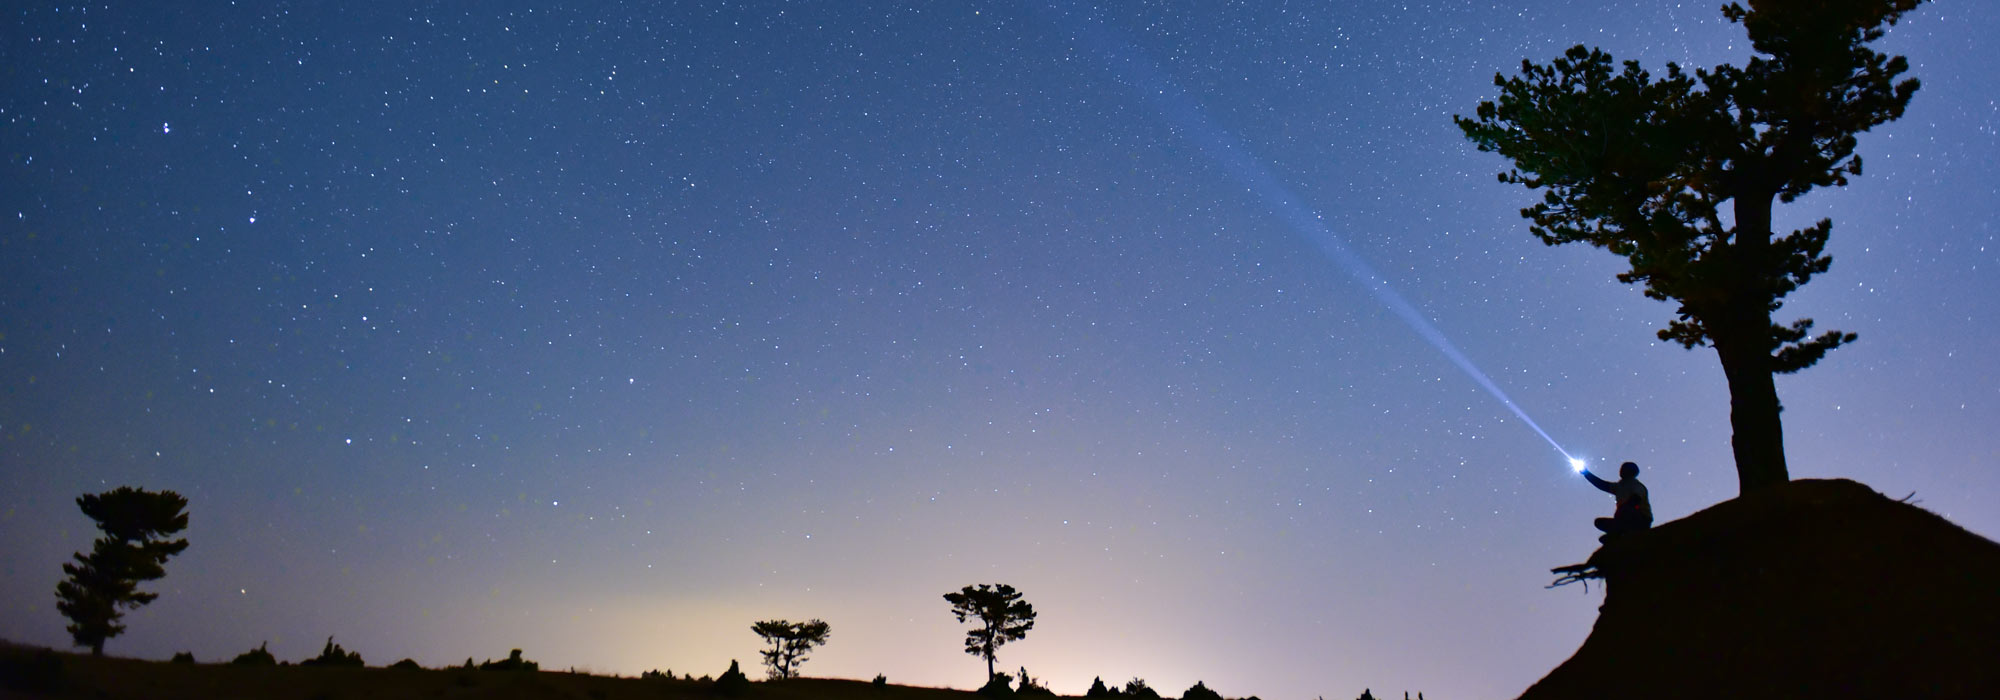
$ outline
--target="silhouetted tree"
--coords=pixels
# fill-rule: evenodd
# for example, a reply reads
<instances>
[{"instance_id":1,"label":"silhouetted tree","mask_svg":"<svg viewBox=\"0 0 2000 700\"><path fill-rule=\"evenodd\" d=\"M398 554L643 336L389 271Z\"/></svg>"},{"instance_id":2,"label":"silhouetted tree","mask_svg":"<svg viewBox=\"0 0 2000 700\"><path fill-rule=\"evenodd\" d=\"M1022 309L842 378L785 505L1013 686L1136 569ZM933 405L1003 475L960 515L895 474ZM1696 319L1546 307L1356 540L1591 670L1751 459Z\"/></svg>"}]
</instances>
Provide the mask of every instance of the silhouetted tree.
<instances>
[{"instance_id":1,"label":"silhouetted tree","mask_svg":"<svg viewBox=\"0 0 2000 700\"><path fill-rule=\"evenodd\" d=\"M773 679L785 679L795 677L798 673L798 667L805 662L811 649L827 642L830 630L828 623L815 619L807 622L793 623L786 620L769 620L753 623L752 631L773 646L760 652L768 669L768 676Z\"/></svg>"},{"instance_id":2,"label":"silhouetted tree","mask_svg":"<svg viewBox=\"0 0 2000 700\"><path fill-rule=\"evenodd\" d=\"M524 659L522 649L511 649L508 658L498 661L488 660L479 664L478 670L485 671L539 671L539 662ZM467 659L467 667L471 666L471 658Z\"/></svg>"},{"instance_id":3,"label":"silhouetted tree","mask_svg":"<svg viewBox=\"0 0 2000 700\"><path fill-rule=\"evenodd\" d=\"M1018 672L1015 688L1015 695L1022 697L1053 697L1054 693L1037 679L1030 676L1023 665Z\"/></svg>"},{"instance_id":4,"label":"silhouetted tree","mask_svg":"<svg viewBox=\"0 0 2000 700\"><path fill-rule=\"evenodd\" d=\"M1181 695L1181 700L1224 700L1220 694L1205 686L1204 682L1198 681Z\"/></svg>"},{"instance_id":5,"label":"silhouetted tree","mask_svg":"<svg viewBox=\"0 0 2000 700\"><path fill-rule=\"evenodd\" d=\"M277 665L276 659L267 649L268 642L264 642L259 647L240 654L232 659L231 665L256 666L273 666Z\"/></svg>"},{"instance_id":6,"label":"silhouetted tree","mask_svg":"<svg viewBox=\"0 0 2000 700\"><path fill-rule=\"evenodd\" d=\"M998 700L1007 700L1013 698L1015 694L1011 686L1012 677L1003 673L997 673L990 676L986 684L976 691L977 695Z\"/></svg>"},{"instance_id":7,"label":"silhouetted tree","mask_svg":"<svg viewBox=\"0 0 2000 700\"><path fill-rule=\"evenodd\" d=\"M90 646L93 655L102 656L105 640L123 632L121 608L137 608L154 600L158 594L136 590L139 583L164 577L164 561L188 547L186 539L168 541L164 538L185 529L188 520L186 499L173 491L151 492L127 486L100 494L86 494L75 499L80 508L105 535L94 541L90 554L74 553L75 563L64 563L63 570L69 577L56 585L59 612L72 622L66 627L76 646Z\"/></svg>"},{"instance_id":8,"label":"silhouetted tree","mask_svg":"<svg viewBox=\"0 0 2000 700\"><path fill-rule=\"evenodd\" d=\"M1364 689L1363 694L1356 700L1376 700L1372 694L1369 689Z\"/></svg>"},{"instance_id":9,"label":"silhouetted tree","mask_svg":"<svg viewBox=\"0 0 2000 700\"><path fill-rule=\"evenodd\" d=\"M746 675L741 672L739 664L736 660L732 660L730 668L714 680L713 689L719 694L729 697L740 697L750 692L752 686Z\"/></svg>"},{"instance_id":10,"label":"silhouetted tree","mask_svg":"<svg viewBox=\"0 0 2000 700\"><path fill-rule=\"evenodd\" d=\"M966 586L957 592L944 594L944 598L952 605L952 612L958 621L963 623L971 619L980 620L980 626L968 631L965 642L966 653L982 657L987 661L989 679L995 674L993 669L998 647L1007 642L1021 640L1033 627L1036 615L1031 605L1021 599L1021 594L1008 584L980 584L976 586Z\"/></svg>"},{"instance_id":11,"label":"silhouetted tree","mask_svg":"<svg viewBox=\"0 0 2000 700\"><path fill-rule=\"evenodd\" d=\"M301 661L299 666L325 666L348 667L361 667L365 665L359 653L346 651L339 645L334 643L333 637L330 636L318 657Z\"/></svg>"},{"instance_id":12,"label":"silhouetted tree","mask_svg":"<svg viewBox=\"0 0 2000 700\"><path fill-rule=\"evenodd\" d=\"M1091 699L1115 697L1116 693L1105 685L1100 677L1094 677L1093 683L1087 691L1085 698Z\"/></svg>"},{"instance_id":13,"label":"silhouetted tree","mask_svg":"<svg viewBox=\"0 0 2000 700\"><path fill-rule=\"evenodd\" d=\"M1142 678L1135 677L1125 684L1123 692L1126 697L1144 700L1161 700L1161 697L1157 691L1149 687Z\"/></svg>"},{"instance_id":14,"label":"silhouetted tree","mask_svg":"<svg viewBox=\"0 0 2000 700\"><path fill-rule=\"evenodd\" d=\"M1831 265L1824 253L1831 220L1775 237L1772 227L1773 200L1789 203L1816 188L1843 185L1862 170L1854 135L1901 116L1919 82L1898 79L1908 62L1867 48L1920 0L1749 0L1750 10L1732 2L1721 10L1729 21L1742 24L1757 55L1742 67L1724 64L1689 75L1674 63L1658 81L1631 60L1616 70L1608 53L1578 45L1545 66L1524 60L1519 78L1496 77L1500 98L1479 104L1474 119L1453 119L1481 151L1497 152L1513 162L1499 180L1546 190L1541 202L1523 210L1532 234L1549 246L1581 241L1628 258L1631 270L1618 274L1621 283L1644 283L1646 297L1679 303L1678 317L1657 335L1687 348L1712 344L1729 383L1734 454L1742 493L1788 481L1774 374L1797 372L1857 336L1832 330L1810 338L1810 318L1779 326L1771 318L1785 296Z\"/></svg>"}]
</instances>

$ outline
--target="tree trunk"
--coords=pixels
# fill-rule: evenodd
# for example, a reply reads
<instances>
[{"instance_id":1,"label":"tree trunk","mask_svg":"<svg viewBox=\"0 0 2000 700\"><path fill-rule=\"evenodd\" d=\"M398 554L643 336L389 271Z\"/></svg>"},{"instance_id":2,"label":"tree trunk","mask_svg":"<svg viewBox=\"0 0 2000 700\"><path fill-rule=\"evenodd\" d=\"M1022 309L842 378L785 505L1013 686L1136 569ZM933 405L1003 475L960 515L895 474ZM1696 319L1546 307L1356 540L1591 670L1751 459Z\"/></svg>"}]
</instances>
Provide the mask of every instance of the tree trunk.
<instances>
[{"instance_id":1,"label":"tree trunk","mask_svg":"<svg viewBox=\"0 0 2000 700\"><path fill-rule=\"evenodd\" d=\"M1736 196L1735 203L1736 229L1729 292L1717 323L1708 326L1728 383L1731 399L1732 446L1738 472L1740 495L1789 481L1783 445L1781 406L1774 386L1770 303L1774 294L1765 275L1771 234L1771 209L1775 191Z\"/></svg>"},{"instance_id":2,"label":"tree trunk","mask_svg":"<svg viewBox=\"0 0 2000 700\"><path fill-rule=\"evenodd\" d=\"M92 655L96 657L102 657L103 655L104 640L100 640L92 643Z\"/></svg>"},{"instance_id":3,"label":"tree trunk","mask_svg":"<svg viewBox=\"0 0 2000 700\"><path fill-rule=\"evenodd\" d=\"M1780 403L1776 394L1770 355L1747 342L1726 343L1717 338L1716 348L1728 382L1731 402L1732 447L1738 473L1740 494L1747 494L1759 489L1785 483L1790 479L1784 453Z\"/></svg>"}]
</instances>

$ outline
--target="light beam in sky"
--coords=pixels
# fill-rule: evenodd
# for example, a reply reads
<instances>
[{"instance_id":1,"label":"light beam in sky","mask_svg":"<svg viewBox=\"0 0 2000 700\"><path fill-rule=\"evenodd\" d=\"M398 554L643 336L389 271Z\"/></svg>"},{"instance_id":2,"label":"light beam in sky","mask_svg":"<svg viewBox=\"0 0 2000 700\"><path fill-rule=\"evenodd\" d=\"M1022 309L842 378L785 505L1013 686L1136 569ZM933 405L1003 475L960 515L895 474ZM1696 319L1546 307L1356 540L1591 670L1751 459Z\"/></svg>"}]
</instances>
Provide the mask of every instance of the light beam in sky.
<instances>
[{"instance_id":1,"label":"light beam in sky","mask_svg":"<svg viewBox=\"0 0 2000 700\"><path fill-rule=\"evenodd\" d=\"M1250 192L1263 201L1298 234L1311 243L1418 334L1552 446L1578 472L1581 460L1572 456L1463 353L1447 337L1337 235L1283 183L1239 141L1209 121L1197 102L1187 95L1135 45L1121 37L1095 17L1093 9L1062 1L1053 6L1035 5L1057 26L1074 27L1084 48L1097 55L1107 70L1136 90L1179 133Z\"/></svg>"}]
</instances>

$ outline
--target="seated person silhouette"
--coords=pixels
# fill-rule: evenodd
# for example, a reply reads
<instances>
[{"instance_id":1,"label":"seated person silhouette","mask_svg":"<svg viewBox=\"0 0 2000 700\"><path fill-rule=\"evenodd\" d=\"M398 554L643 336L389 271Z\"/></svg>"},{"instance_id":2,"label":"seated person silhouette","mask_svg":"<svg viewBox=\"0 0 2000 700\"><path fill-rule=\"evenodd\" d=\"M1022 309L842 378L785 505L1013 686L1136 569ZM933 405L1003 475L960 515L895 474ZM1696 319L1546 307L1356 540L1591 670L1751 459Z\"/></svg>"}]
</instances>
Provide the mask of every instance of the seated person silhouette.
<instances>
[{"instance_id":1,"label":"seated person silhouette","mask_svg":"<svg viewBox=\"0 0 2000 700\"><path fill-rule=\"evenodd\" d=\"M1612 495L1617 500L1613 517L1595 519L1594 526L1605 534L1600 537L1600 542L1607 542L1616 535L1648 529L1653 521L1647 489L1638 479L1639 467L1633 462L1623 462L1620 468L1620 479L1615 482L1607 481L1585 470L1581 473L1589 483L1600 490Z\"/></svg>"}]
</instances>

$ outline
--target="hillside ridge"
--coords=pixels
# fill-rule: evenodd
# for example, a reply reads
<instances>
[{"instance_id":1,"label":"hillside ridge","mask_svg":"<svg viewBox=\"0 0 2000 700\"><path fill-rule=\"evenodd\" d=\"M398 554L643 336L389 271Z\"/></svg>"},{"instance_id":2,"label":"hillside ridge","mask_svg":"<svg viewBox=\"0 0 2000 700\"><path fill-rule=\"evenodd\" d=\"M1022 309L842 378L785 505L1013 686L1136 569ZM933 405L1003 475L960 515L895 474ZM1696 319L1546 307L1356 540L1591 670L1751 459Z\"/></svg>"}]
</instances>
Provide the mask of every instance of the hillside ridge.
<instances>
[{"instance_id":1,"label":"hillside ridge","mask_svg":"<svg viewBox=\"0 0 2000 700\"><path fill-rule=\"evenodd\" d=\"M1587 561L1588 576L1605 581L1605 598L1592 632L1575 654L1522 694L1520 699L1739 697L2000 698L2000 545L1913 504L1891 499L1851 479L1801 480L1725 502L1601 547Z\"/></svg>"}]
</instances>

